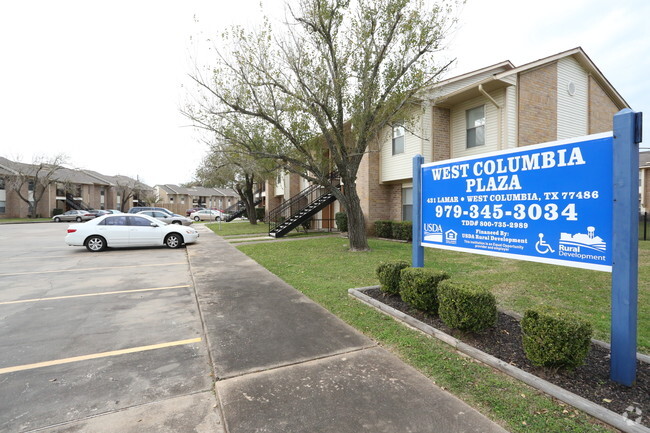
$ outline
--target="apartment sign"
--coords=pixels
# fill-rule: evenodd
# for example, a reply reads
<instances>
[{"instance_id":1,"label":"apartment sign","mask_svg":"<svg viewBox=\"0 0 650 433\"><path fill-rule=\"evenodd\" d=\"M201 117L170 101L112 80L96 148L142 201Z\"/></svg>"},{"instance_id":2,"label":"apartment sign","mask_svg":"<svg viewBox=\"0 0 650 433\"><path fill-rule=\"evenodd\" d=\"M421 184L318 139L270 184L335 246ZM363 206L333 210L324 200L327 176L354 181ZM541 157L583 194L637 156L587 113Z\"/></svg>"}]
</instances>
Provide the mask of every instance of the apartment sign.
<instances>
[{"instance_id":1,"label":"apartment sign","mask_svg":"<svg viewBox=\"0 0 650 433\"><path fill-rule=\"evenodd\" d=\"M612 268L613 214L613 139L612 132L469 157L421 165L422 198L421 237L423 246L611 272Z\"/></svg>"}]
</instances>

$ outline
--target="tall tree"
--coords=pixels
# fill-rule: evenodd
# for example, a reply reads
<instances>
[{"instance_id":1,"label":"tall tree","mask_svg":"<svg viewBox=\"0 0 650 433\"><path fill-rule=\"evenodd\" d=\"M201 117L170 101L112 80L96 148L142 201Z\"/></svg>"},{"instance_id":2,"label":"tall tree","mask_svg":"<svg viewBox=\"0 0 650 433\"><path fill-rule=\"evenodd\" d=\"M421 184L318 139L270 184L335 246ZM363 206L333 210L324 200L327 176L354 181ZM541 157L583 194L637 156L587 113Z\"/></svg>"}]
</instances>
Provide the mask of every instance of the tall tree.
<instances>
[{"instance_id":1,"label":"tall tree","mask_svg":"<svg viewBox=\"0 0 650 433\"><path fill-rule=\"evenodd\" d=\"M37 218L37 213L38 205L51 185L55 184L58 179L58 173L65 167L63 166L67 161L67 157L64 153L49 157L47 156L35 156L31 164L17 163L13 163L11 167L16 175L8 177L6 187L11 190L15 191L18 197L28 205L28 213L31 218Z\"/></svg>"},{"instance_id":2,"label":"tall tree","mask_svg":"<svg viewBox=\"0 0 650 433\"><path fill-rule=\"evenodd\" d=\"M452 22L453 3L442 4L424 0L299 0L296 9L288 5L289 19L281 32L275 32L269 21L258 32L247 32L239 28L223 34L223 46L209 78L205 78L197 71L192 77L205 94L185 113L198 124L217 130L255 119L267 127L267 137L262 146L247 148L251 155L279 160L287 169L323 186L333 193L347 213L350 249L356 251L368 250L364 217L356 187L358 169L365 152L377 150L391 124L404 120L405 109L421 90L433 83L449 63L438 67L435 57ZM344 187L339 189L328 174L337 170Z\"/></svg>"}]
</instances>

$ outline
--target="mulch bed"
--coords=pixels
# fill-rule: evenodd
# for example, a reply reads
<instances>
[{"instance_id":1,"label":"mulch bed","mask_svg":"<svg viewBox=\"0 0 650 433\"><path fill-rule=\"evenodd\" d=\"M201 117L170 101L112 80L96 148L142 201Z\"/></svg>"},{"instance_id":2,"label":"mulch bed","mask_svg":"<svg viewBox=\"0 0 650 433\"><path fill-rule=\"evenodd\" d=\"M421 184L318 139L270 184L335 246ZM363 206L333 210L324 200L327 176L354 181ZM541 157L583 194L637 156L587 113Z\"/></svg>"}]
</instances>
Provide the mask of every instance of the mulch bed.
<instances>
[{"instance_id":1,"label":"mulch bed","mask_svg":"<svg viewBox=\"0 0 650 433\"><path fill-rule=\"evenodd\" d=\"M610 351L598 345L592 345L584 365L572 371L556 371L534 366L525 356L522 345L521 330L518 320L504 313L499 313L496 327L477 334L464 333L449 328L441 320L413 308L397 295L386 294L377 289L368 289L363 293L391 307L415 318L501 360L565 389L621 415L627 414L629 418L645 426L650 428L650 365L637 360L637 383L631 388L613 382L609 379L610 371Z\"/></svg>"}]
</instances>

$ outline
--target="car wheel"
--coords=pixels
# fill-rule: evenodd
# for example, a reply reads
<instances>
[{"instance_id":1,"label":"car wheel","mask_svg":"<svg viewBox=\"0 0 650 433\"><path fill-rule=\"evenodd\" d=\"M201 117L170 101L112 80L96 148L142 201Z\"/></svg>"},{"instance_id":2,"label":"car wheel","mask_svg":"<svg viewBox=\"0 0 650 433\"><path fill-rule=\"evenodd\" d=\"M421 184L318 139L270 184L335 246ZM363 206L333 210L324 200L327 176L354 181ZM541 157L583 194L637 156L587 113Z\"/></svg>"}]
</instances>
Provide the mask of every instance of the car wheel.
<instances>
[{"instance_id":1,"label":"car wheel","mask_svg":"<svg viewBox=\"0 0 650 433\"><path fill-rule=\"evenodd\" d=\"M176 233L170 233L165 239L165 245L170 248L173 249L178 248L182 245L183 241L183 239L181 235Z\"/></svg>"},{"instance_id":2,"label":"car wheel","mask_svg":"<svg viewBox=\"0 0 650 433\"><path fill-rule=\"evenodd\" d=\"M179 221L175 220L177 221L172 221L172 225L173 224L181 225L182 224L181 221Z\"/></svg>"},{"instance_id":3,"label":"car wheel","mask_svg":"<svg viewBox=\"0 0 650 433\"><path fill-rule=\"evenodd\" d=\"M76 222L81 222L82 220L82 218L80 217L76 217Z\"/></svg>"},{"instance_id":4,"label":"car wheel","mask_svg":"<svg viewBox=\"0 0 650 433\"><path fill-rule=\"evenodd\" d=\"M98 252L103 251L106 247L106 242L104 238L100 236L92 236L87 239L86 243L86 247L89 251L94 252Z\"/></svg>"},{"instance_id":5,"label":"car wheel","mask_svg":"<svg viewBox=\"0 0 650 433\"><path fill-rule=\"evenodd\" d=\"M215 219L215 221L219 222L220 220L221 222L221 219L218 215Z\"/></svg>"},{"instance_id":6,"label":"car wheel","mask_svg":"<svg viewBox=\"0 0 650 433\"><path fill-rule=\"evenodd\" d=\"M199 220L200 222L200 217L199 216L195 216L194 219L194 220L198 222Z\"/></svg>"},{"instance_id":7,"label":"car wheel","mask_svg":"<svg viewBox=\"0 0 650 433\"><path fill-rule=\"evenodd\" d=\"M61 219L57 217L56 218L55 216L54 221L58 223L59 222L61 222Z\"/></svg>"}]
</instances>

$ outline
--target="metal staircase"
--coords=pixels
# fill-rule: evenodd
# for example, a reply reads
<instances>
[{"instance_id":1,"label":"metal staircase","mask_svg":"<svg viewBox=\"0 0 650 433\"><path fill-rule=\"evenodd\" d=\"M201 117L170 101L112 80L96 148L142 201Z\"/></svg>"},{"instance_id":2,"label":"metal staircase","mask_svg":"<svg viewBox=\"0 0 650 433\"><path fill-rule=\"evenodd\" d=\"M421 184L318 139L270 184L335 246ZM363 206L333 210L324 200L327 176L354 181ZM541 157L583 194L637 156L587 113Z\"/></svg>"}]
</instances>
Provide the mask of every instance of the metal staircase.
<instances>
[{"instance_id":1,"label":"metal staircase","mask_svg":"<svg viewBox=\"0 0 650 433\"><path fill-rule=\"evenodd\" d=\"M269 212L268 218L269 222L269 236L278 238L283 236L295 228L306 222L323 209L336 200L335 196L320 185L311 185L276 208Z\"/></svg>"},{"instance_id":2,"label":"metal staircase","mask_svg":"<svg viewBox=\"0 0 650 433\"><path fill-rule=\"evenodd\" d=\"M73 195L69 193L66 193L66 202L68 206L72 209L79 210L90 210L92 209L88 206L81 200L75 200Z\"/></svg>"}]
</instances>

